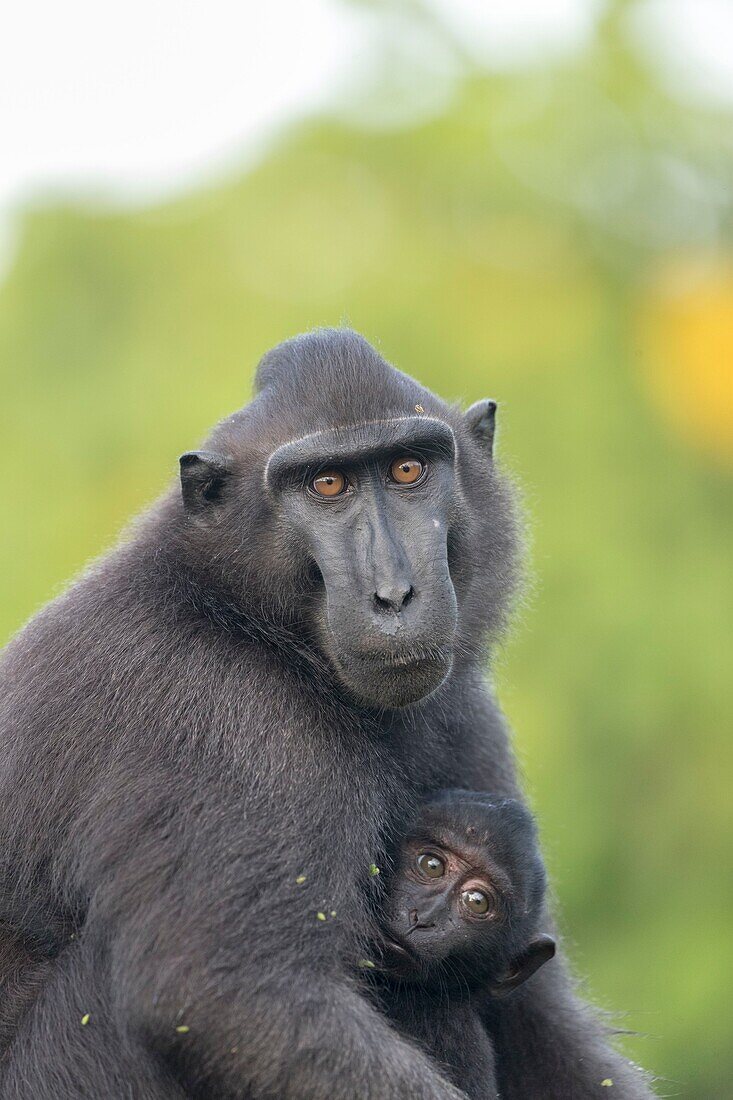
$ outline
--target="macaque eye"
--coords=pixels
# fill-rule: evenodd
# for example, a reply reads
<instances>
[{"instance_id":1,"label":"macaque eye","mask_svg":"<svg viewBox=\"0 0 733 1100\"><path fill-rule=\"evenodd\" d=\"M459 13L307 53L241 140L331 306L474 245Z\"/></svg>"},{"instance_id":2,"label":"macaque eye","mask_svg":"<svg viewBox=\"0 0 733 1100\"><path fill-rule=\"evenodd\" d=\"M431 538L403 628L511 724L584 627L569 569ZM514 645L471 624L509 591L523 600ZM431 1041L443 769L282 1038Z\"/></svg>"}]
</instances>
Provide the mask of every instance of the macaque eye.
<instances>
[{"instance_id":1,"label":"macaque eye","mask_svg":"<svg viewBox=\"0 0 733 1100\"><path fill-rule=\"evenodd\" d=\"M462 893L461 899L465 908L471 913L475 915L483 915L487 913L490 907L490 903L487 894L480 890L476 889L468 889Z\"/></svg>"},{"instance_id":2,"label":"macaque eye","mask_svg":"<svg viewBox=\"0 0 733 1100\"><path fill-rule=\"evenodd\" d=\"M318 495L324 497L335 497L344 493L348 487L348 483L344 474L336 469L323 471L320 473L311 481L310 486L311 490Z\"/></svg>"},{"instance_id":3,"label":"macaque eye","mask_svg":"<svg viewBox=\"0 0 733 1100\"><path fill-rule=\"evenodd\" d=\"M389 475L391 480L400 485L408 486L417 483L421 478L425 469L425 465L423 461L415 457L406 456L408 457L401 457L392 462Z\"/></svg>"},{"instance_id":4,"label":"macaque eye","mask_svg":"<svg viewBox=\"0 0 733 1100\"><path fill-rule=\"evenodd\" d=\"M424 852L417 856L417 865L421 873L426 877L432 879L436 879L444 876L446 868L445 861L434 853L430 852Z\"/></svg>"}]
</instances>

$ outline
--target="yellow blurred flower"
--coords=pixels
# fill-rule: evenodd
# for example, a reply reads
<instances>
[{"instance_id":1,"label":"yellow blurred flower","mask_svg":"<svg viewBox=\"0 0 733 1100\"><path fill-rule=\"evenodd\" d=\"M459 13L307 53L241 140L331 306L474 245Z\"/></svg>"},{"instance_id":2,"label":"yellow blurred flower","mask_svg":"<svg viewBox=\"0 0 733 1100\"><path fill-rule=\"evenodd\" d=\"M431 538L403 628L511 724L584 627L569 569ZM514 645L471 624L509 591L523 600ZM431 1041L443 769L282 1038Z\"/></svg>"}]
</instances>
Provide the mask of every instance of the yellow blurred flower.
<instances>
[{"instance_id":1,"label":"yellow blurred flower","mask_svg":"<svg viewBox=\"0 0 733 1100\"><path fill-rule=\"evenodd\" d=\"M689 256L666 261L649 286L641 303L638 331L640 352L646 381L655 404L679 437L728 464L733 463L733 265L722 257Z\"/></svg>"}]
</instances>

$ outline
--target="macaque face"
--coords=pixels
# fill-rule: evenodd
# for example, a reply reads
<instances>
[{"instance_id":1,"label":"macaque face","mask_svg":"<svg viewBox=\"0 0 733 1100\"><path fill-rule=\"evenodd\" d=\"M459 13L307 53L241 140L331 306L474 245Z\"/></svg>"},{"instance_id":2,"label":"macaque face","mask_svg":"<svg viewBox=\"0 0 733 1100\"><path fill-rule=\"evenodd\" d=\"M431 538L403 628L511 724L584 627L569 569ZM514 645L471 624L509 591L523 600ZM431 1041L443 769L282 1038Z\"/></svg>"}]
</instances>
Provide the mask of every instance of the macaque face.
<instances>
[{"instance_id":1,"label":"macaque face","mask_svg":"<svg viewBox=\"0 0 733 1100\"><path fill-rule=\"evenodd\" d=\"M509 915L507 910L506 883L499 883L497 874L491 872L475 851L453 848L434 837L422 842L410 839L405 845L401 867L393 888L389 918L384 930L398 947L415 957L414 961L421 972L452 957L456 959L477 956L486 963Z\"/></svg>"},{"instance_id":2,"label":"macaque face","mask_svg":"<svg viewBox=\"0 0 733 1100\"><path fill-rule=\"evenodd\" d=\"M537 854L534 825L526 809L513 801L466 807L462 791L462 805L451 807L444 795L438 807L433 804L404 841L398 870L393 878L384 930L388 970L403 979L442 987L488 985L498 994L521 983L555 952L551 938L534 936L544 892L544 874Z\"/></svg>"}]
</instances>

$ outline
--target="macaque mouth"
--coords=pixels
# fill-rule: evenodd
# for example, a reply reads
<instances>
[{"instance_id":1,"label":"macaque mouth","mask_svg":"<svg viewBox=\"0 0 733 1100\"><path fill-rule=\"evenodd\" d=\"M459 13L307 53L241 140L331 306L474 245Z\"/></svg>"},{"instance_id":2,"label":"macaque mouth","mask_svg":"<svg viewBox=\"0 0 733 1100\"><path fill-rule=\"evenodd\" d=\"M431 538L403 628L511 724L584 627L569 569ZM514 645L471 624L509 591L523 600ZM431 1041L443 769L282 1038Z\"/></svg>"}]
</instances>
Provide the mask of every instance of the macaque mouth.
<instances>
[{"instance_id":1,"label":"macaque mouth","mask_svg":"<svg viewBox=\"0 0 733 1100\"><path fill-rule=\"evenodd\" d=\"M409 957L412 953L402 944L395 939L390 937L385 941L391 950L404 957Z\"/></svg>"},{"instance_id":2,"label":"macaque mouth","mask_svg":"<svg viewBox=\"0 0 733 1100\"><path fill-rule=\"evenodd\" d=\"M385 937L384 944L388 961L394 965L405 965L412 966L416 961L414 953L403 943L396 938Z\"/></svg>"},{"instance_id":3,"label":"macaque mouth","mask_svg":"<svg viewBox=\"0 0 733 1100\"><path fill-rule=\"evenodd\" d=\"M357 660L365 662L372 666L380 666L384 668L405 669L419 665L434 664L444 664L449 658L445 652L433 647L424 647L401 652L387 651L360 652L353 655Z\"/></svg>"}]
</instances>

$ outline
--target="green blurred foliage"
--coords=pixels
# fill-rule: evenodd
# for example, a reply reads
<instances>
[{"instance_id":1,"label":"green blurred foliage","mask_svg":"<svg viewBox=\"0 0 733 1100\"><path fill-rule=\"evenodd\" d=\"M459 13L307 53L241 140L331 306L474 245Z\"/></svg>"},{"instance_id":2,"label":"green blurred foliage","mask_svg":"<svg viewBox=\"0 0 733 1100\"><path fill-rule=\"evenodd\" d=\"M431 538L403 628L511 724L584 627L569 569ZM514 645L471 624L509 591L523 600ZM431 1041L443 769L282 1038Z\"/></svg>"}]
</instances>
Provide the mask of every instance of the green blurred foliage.
<instances>
[{"instance_id":1,"label":"green blurred foliage","mask_svg":"<svg viewBox=\"0 0 733 1100\"><path fill-rule=\"evenodd\" d=\"M358 120L365 103L292 127L246 174L154 208L122 212L99 203L39 202L22 216L18 253L0 291L1 422L5 461L0 579L0 633L6 638L173 477L178 453L198 443L210 423L246 400L258 355L285 336L321 324L349 323L371 338L392 361L447 397L471 401L489 393L500 400L500 456L519 481L528 507L533 580L513 637L499 656L497 677L542 830L572 955L589 991L620 1025L643 1033L624 1042L632 1055L664 1078L660 1093L705 1099L730 1095L733 1060L729 1037L733 875L726 859L731 836L730 521L726 456L679 435L649 381L636 333L653 272L689 253L720 265L730 263L733 116L673 101L626 43L621 3L600 17L596 37L582 56L499 75L482 73L427 20L419 31L452 57L455 87L438 117L390 128ZM431 80L430 63L405 47L400 60L416 90ZM700 367L692 363L681 402L693 422ZM422 9L410 3L402 11L419 23Z\"/></svg>"}]
</instances>

